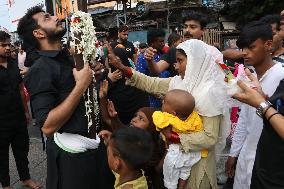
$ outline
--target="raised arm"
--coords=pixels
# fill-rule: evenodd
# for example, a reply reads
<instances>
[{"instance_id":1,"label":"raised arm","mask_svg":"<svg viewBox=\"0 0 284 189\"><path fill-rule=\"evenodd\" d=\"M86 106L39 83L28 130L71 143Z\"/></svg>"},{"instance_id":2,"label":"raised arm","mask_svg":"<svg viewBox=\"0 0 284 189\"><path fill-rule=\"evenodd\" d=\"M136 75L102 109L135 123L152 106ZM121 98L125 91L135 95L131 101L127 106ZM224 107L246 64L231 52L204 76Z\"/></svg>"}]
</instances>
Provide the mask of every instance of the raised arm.
<instances>
[{"instance_id":1,"label":"raised arm","mask_svg":"<svg viewBox=\"0 0 284 189\"><path fill-rule=\"evenodd\" d=\"M107 100L108 82L106 79L105 81L101 82L99 95L100 97L100 107L102 119L112 130L113 131L116 129L120 128L125 126L118 118L116 110L115 110L112 102Z\"/></svg>"},{"instance_id":2,"label":"raised arm","mask_svg":"<svg viewBox=\"0 0 284 189\"><path fill-rule=\"evenodd\" d=\"M169 64L164 60L160 60L159 62L155 63L153 58L155 54L158 51L156 50L151 47L150 47L148 48L147 48L144 55L148 65L148 68L152 76L157 76L162 72L166 70L169 66Z\"/></svg>"},{"instance_id":3,"label":"raised arm","mask_svg":"<svg viewBox=\"0 0 284 189\"><path fill-rule=\"evenodd\" d=\"M122 64L120 59L114 55L110 46L106 46L108 47L108 54L109 62L115 67L120 70L127 79L126 84L133 86L148 93L152 94L159 97L159 96L163 96L168 90L170 81L171 81L171 78L166 78L150 77L138 72L134 70L129 67L125 66Z\"/></svg>"}]
</instances>

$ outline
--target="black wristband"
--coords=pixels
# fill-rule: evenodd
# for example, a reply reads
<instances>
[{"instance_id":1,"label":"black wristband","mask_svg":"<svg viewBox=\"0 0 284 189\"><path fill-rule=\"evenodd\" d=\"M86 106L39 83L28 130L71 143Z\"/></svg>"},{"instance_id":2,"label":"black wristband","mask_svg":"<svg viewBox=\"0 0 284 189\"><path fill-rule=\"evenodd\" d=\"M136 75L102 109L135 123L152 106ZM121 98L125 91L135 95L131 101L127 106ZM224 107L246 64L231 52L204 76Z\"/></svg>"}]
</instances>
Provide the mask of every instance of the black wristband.
<instances>
[{"instance_id":1,"label":"black wristband","mask_svg":"<svg viewBox=\"0 0 284 189\"><path fill-rule=\"evenodd\" d=\"M269 108L270 110L271 106L270 106L263 112L263 116L265 116Z\"/></svg>"},{"instance_id":2,"label":"black wristband","mask_svg":"<svg viewBox=\"0 0 284 189\"><path fill-rule=\"evenodd\" d=\"M267 118L268 123L272 117L277 114L281 114L278 112L276 112L274 113Z\"/></svg>"}]
</instances>

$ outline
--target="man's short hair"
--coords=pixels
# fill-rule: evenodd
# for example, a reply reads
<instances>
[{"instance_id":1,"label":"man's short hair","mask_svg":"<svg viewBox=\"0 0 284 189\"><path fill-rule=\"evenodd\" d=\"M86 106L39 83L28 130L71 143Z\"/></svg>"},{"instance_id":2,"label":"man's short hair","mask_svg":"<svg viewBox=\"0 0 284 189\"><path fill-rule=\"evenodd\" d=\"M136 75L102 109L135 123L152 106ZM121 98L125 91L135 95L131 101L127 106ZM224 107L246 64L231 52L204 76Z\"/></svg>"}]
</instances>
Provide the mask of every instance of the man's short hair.
<instances>
[{"instance_id":1,"label":"man's short hair","mask_svg":"<svg viewBox=\"0 0 284 189\"><path fill-rule=\"evenodd\" d=\"M272 33L272 29L270 25L266 23L258 21L253 21L255 22L251 22L244 26L238 39L237 42L236 41L238 47L242 49L243 48L249 47L250 45L258 39L264 40L264 41L268 40L272 40L273 36Z\"/></svg>"},{"instance_id":2,"label":"man's short hair","mask_svg":"<svg viewBox=\"0 0 284 189\"><path fill-rule=\"evenodd\" d=\"M11 36L7 33L8 32L2 31L0 29L0 42L5 42L5 41L10 39Z\"/></svg>"},{"instance_id":3,"label":"man's short hair","mask_svg":"<svg viewBox=\"0 0 284 189\"><path fill-rule=\"evenodd\" d=\"M118 29L119 34L121 32L125 32L129 30L128 26L126 25L120 25Z\"/></svg>"},{"instance_id":4,"label":"man's short hair","mask_svg":"<svg viewBox=\"0 0 284 189\"><path fill-rule=\"evenodd\" d=\"M168 36L168 45L170 46L174 44L176 42L182 38L180 35L174 32L172 33Z\"/></svg>"},{"instance_id":5,"label":"man's short hair","mask_svg":"<svg viewBox=\"0 0 284 189\"><path fill-rule=\"evenodd\" d=\"M280 26L281 16L277 14L273 14L271 15L267 15L261 18L259 21L272 25L270 24L276 24L276 28L279 32L280 28Z\"/></svg>"},{"instance_id":6,"label":"man's short hair","mask_svg":"<svg viewBox=\"0 0 284 189\"><path fill-rule=\"evenodd\" d=\"M164 30L159 28L150 28L147 33L147 41L148 45L150 45L159 37L165 38L165 34L166 35Z\"/></svg>"},{"instance_id":7,"label":"man's short hair","mask_svg":"<svg viewBox=\"0 0 284 189\"><path fill-rule=\"evenodd\" d=\"M195 20L193 21L198 21L200 23L201 29L203 29L207 26L208 20L207 22L208 18L204 13L203 13L195 11L191 11L187 13L186 13L183 18L183 23L187 22L185 21Z\"/></svg>"},{"instance_id":8,"label":"man's short hair","mask_svg":"<svg viewBox=\"0 0 284 189\"><path fill-rule=\"evenodd\" d=\"M17 28L17 32L25 45L26 46L31 46L36 47L38 46L38 42L36 38L34 37L33 32L34 30L39 28L39 26L36 20L34 19L33 18L34 15L41 12L45 12L42 8L41 6L37 6L30 8L27 12L20 20Z\"/></svg>"},{"instance_id":9,"label":"man's short hair","mask_svg":"<svg viewBox=\"0 0 284 189\"><path fill-rule=\"evenodd\" d=\"M139 169L143 168L147 164L150 159L152 155L153 149L153 144L152 139L150 133L145 130L139 128L133 127L126 127L114 131L111 136L111 138L113 146L113 150L115 155L119 155L124 162L129 166L134 169Z\"/></svg>"},{"instance_id":10,"label":"man's short hair","mask_svg":"<svg viewBox=\"0 0 284 189\"><path fill-rule=\"evenodd\" d=\"M139 48L144 49L144 48L148 48L148 45L145 43L140 43L139 46Z\"/></svg>"}]
</instances>

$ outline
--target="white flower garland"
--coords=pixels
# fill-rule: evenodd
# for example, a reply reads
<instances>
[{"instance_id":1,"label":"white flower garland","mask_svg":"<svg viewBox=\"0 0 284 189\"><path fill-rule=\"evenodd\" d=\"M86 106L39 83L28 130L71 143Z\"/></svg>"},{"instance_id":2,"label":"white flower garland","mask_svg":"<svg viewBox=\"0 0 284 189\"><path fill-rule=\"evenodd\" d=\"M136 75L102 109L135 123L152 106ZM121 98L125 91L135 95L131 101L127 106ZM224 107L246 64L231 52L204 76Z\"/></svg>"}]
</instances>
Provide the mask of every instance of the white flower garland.
<instances>
[{"instance_id":1,"label":"white flower garland","mask_svg":"<svg viewBox=\"0 0 284 189\"><path fill-rule=\"evenodd\" d=\"M80 11L76 11L71 18L70 31L70 35L71 39L70 42L70 46L74 49L76 54L82 54L84 61L88 61L92 65L96 57L96 43L97 41L96 34L91 15L87 13ZM84 95L85 101L86 114L88 121L88 133L90 128L93 124L93 121L96 123L96 129L99 125L99 107L97 99L97 91L94 86L92 91L89 87ZM92 114L94 114L95 119L96 120L92 120ZM91 93L93 93L93 99L91 98ZM92 105L92 99L95 105ZM80 39L77 37L80 36Z\"/></svg>"}]
</instances>

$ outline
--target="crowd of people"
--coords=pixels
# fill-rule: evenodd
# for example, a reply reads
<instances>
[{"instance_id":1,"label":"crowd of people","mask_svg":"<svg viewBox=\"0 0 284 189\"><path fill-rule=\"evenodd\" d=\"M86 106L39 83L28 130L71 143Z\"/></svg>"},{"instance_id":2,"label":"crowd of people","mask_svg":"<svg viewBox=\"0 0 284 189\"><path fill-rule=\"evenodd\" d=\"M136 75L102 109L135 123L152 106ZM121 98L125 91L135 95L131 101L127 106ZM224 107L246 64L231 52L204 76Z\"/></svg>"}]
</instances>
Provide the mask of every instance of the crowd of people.
<instances>
[{"instance_id":1,"label":"crowd of people","mask_svg":"<svg viewBox=\"0 0 284 189\"><path fill-rule=\"evenodd\" d=\"M230 152L226 164L227 183L222 188L227 189L276 189L284 188L284 168L282 162L284 158L284 107L284 67L284 13L265 16L259 20L248 23L242 28L236 44L240 50L228 49L223 51L202 41L208 18L202 13L190 11L183 20L183 35L172 32L168 37L165 46L166 34L162 28L149 28L147 32L147 43L140 43L138 51L128 39L129 29L125 24L119 27L116 39L111 39L98 50L98 57L90 67L89 62L85 62L82 69L76 69L72 49L63 47L61 38L67 33L60 20L36 6L28 10L19 22L17 31L22 43L12 47L9 33L0 30L0 122L0 183L4 189L12 189L9 174L9 146L11 145L20 179L25 186L34 189L42 188L42 185L30 177L28 165L29 139L27 126L32 120L42 133L47 156L47 168L46 189L165 189L217 189L216 163L218 154L224 149L223 141L231 138ZM224 59L238 62L232 67L238 76L239 65L244 65L247 80L238 80L235 86L238 90L230 97L227 92L228 73L221 69L219 65ZM89 89L90 83L94 83L98 108L96 133L98 137L94 136L88 126L85 92ZM237 107L230 104L232 98L241 102ZM227 112L231 110L231 117Z\"/></svg>"}]
</instances>

